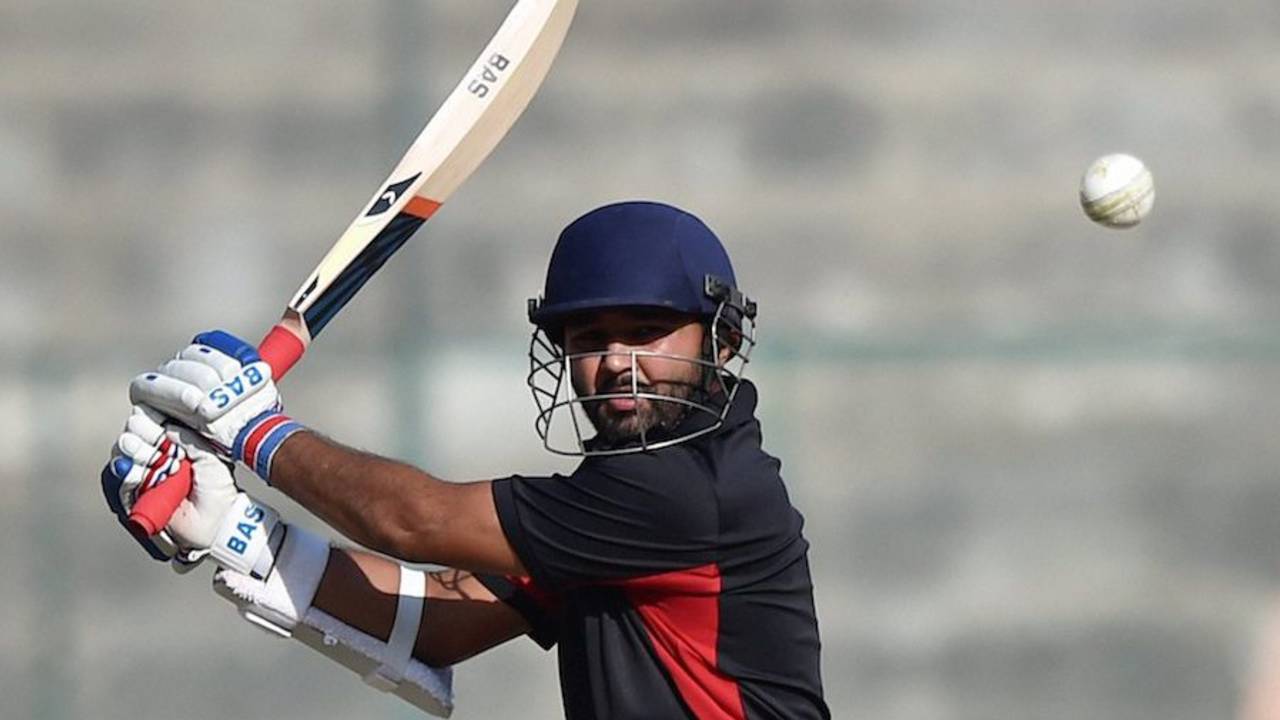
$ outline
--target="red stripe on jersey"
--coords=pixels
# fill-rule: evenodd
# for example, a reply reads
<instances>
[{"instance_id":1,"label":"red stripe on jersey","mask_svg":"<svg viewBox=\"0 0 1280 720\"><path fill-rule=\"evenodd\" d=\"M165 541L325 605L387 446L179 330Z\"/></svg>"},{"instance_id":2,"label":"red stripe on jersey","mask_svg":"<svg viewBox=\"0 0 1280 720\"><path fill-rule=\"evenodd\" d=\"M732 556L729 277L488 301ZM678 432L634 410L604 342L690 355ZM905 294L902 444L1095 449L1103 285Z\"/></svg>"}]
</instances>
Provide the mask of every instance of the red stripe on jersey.
<instances>
[{"instance_id":1,"label":"red stripe on jersey","mask_svg":"<svg viewBox=\"0 0 1280 720\"><path fill-rule=\"evenodd\" d=\"M559 611L562 602L557 596L544 590L533 582L530 577L523 576L507 575L506 579L530 597L539 608L548 613L554 613Z\"/></svg>"},{"instance_id":2,"label":"red stripe on jersey","mask_svg":"<svg viewBox=\"0 0 1280 720\"><path fill-rule=\"evenodd\" d=\"M713 563L699 567L618 582L643 622L654 649L688 708L700 719L744 720L745 714L738 682L720 671L717 664L721 578L718 567Z\"/></svg>"}]
</instances>

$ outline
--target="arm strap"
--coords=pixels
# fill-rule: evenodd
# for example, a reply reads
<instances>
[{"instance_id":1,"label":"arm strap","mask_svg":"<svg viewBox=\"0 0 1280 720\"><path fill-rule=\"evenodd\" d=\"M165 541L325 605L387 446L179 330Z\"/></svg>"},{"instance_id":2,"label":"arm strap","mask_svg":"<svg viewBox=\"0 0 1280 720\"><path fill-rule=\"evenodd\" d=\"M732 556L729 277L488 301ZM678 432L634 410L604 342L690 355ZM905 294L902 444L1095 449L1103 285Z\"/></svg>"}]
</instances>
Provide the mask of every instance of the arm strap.
<instances>
[{"instance_id":1,"label":"arm strap","mask_svg":"<svg viewBox=\"0 0 1280 720\"><path fill-rule=\"evenodd\" d=\"M392 631L387 642L385 658L382 664L363 678L367 684L385 692L393 692L403 679L415 645L425 604L426 584L425 574L420 570L400 565L397 613Z\"/></svg>"}]
</instances>

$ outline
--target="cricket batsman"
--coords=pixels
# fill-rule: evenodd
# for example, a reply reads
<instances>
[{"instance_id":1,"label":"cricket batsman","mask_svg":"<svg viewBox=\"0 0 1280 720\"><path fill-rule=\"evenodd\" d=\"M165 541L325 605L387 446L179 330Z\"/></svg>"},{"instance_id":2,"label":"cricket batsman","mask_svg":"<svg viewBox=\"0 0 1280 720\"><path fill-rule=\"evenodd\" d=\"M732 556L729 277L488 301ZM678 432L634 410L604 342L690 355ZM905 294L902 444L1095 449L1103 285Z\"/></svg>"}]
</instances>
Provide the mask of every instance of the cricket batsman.
<instances>
[{"instance_id":1,"label":"cricket batsman","mask_svg":"<svg viewBox=\"0 0 1280 720\"><path fill-rule=\"evenodd\" d=\"M549 450L583 456L571 475L518 475L474 483L449 483L407 464L345 447L286 416L269 367L249 344L222 331L203 333L171 360L131 381L132 411L101 478L108 502L122 522L140 495L185 467L193 473L192 490L163 531L151 539L134 533L151 555L186 569L210 556L218 566L213 585L248 621L278 636L296 638L428 712L446 716L452 708L451 666L524 634L557 653L565 716L574 720L652 718L830 718L820 680L820 641L801 515L790 503L777 460L763 451L755 385L741 376L754 343L756 305L739 290L728 255L717 237L698 217L654 202L623 202L590 211L562 231L550 260L543 295L529 302L531 387L537 408L535 426ZM232 477L238 461L367 551L334 546L241 491ZM424 574L419 563L451 568ZM489 409L476 408L477 432Z\"/></svg>"}]
</instances>

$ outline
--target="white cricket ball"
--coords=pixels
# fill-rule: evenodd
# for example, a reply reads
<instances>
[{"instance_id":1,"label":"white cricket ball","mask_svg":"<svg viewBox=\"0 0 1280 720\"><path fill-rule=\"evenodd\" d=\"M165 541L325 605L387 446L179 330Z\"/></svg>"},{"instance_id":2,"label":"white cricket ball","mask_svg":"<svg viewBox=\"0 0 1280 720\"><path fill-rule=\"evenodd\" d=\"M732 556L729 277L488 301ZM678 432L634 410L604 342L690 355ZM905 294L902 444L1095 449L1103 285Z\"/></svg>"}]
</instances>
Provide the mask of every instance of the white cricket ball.
<instances>
[{"instance_id":1,"label":"white cricket ball","mask_svg":"<svg viewBox=\"0 0 1280 720\"><path fill-rule=\"evenodd\" d=\"M1092 162L1083 175L1080 185L1080 202L1085 212L1092 221L1111 228L1129 228L1136 225L1149 214L1154 204L1155 194L1152 175L1140 159L1127 154L1110 154L1101 157Z\"/></svg>"}]
</instances>

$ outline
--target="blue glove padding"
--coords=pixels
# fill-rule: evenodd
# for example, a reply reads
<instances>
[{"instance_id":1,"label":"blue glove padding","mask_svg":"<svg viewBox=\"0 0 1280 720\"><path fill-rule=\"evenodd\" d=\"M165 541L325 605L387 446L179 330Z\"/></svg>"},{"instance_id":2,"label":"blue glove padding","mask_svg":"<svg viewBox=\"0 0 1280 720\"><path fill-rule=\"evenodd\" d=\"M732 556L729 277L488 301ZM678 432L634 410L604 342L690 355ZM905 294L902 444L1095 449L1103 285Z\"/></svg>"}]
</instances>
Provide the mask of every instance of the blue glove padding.
<instances>
[{"instance_id":1,"label":"blue glove padding","mask_svg":"<svg viewBox=\"0 0 1280 720\"><path fill-rule=\"evenodd\" d=\"M221 352L237 360L243 365L248 365L261 360L256 348L242 339L222 330L213 330L200 333L193 338L192 343L208 346Z\"/></svg>"},{"instance_id":2,"label":"blue glove padding","mask_svg":"<svg viewBox=\"0 0 1280 720\"><path fill-rule=\"evenodd\" d=\"M158 544L127 519L129 514L123 506L120 496L121 485L133 467L133 460L125 457L117 457L103 468L101 475L101 486L109 508L116 516L118 521L154 560L165 562L170 560L172 553L165 553Z\"/></svg>"}]
</instances>

